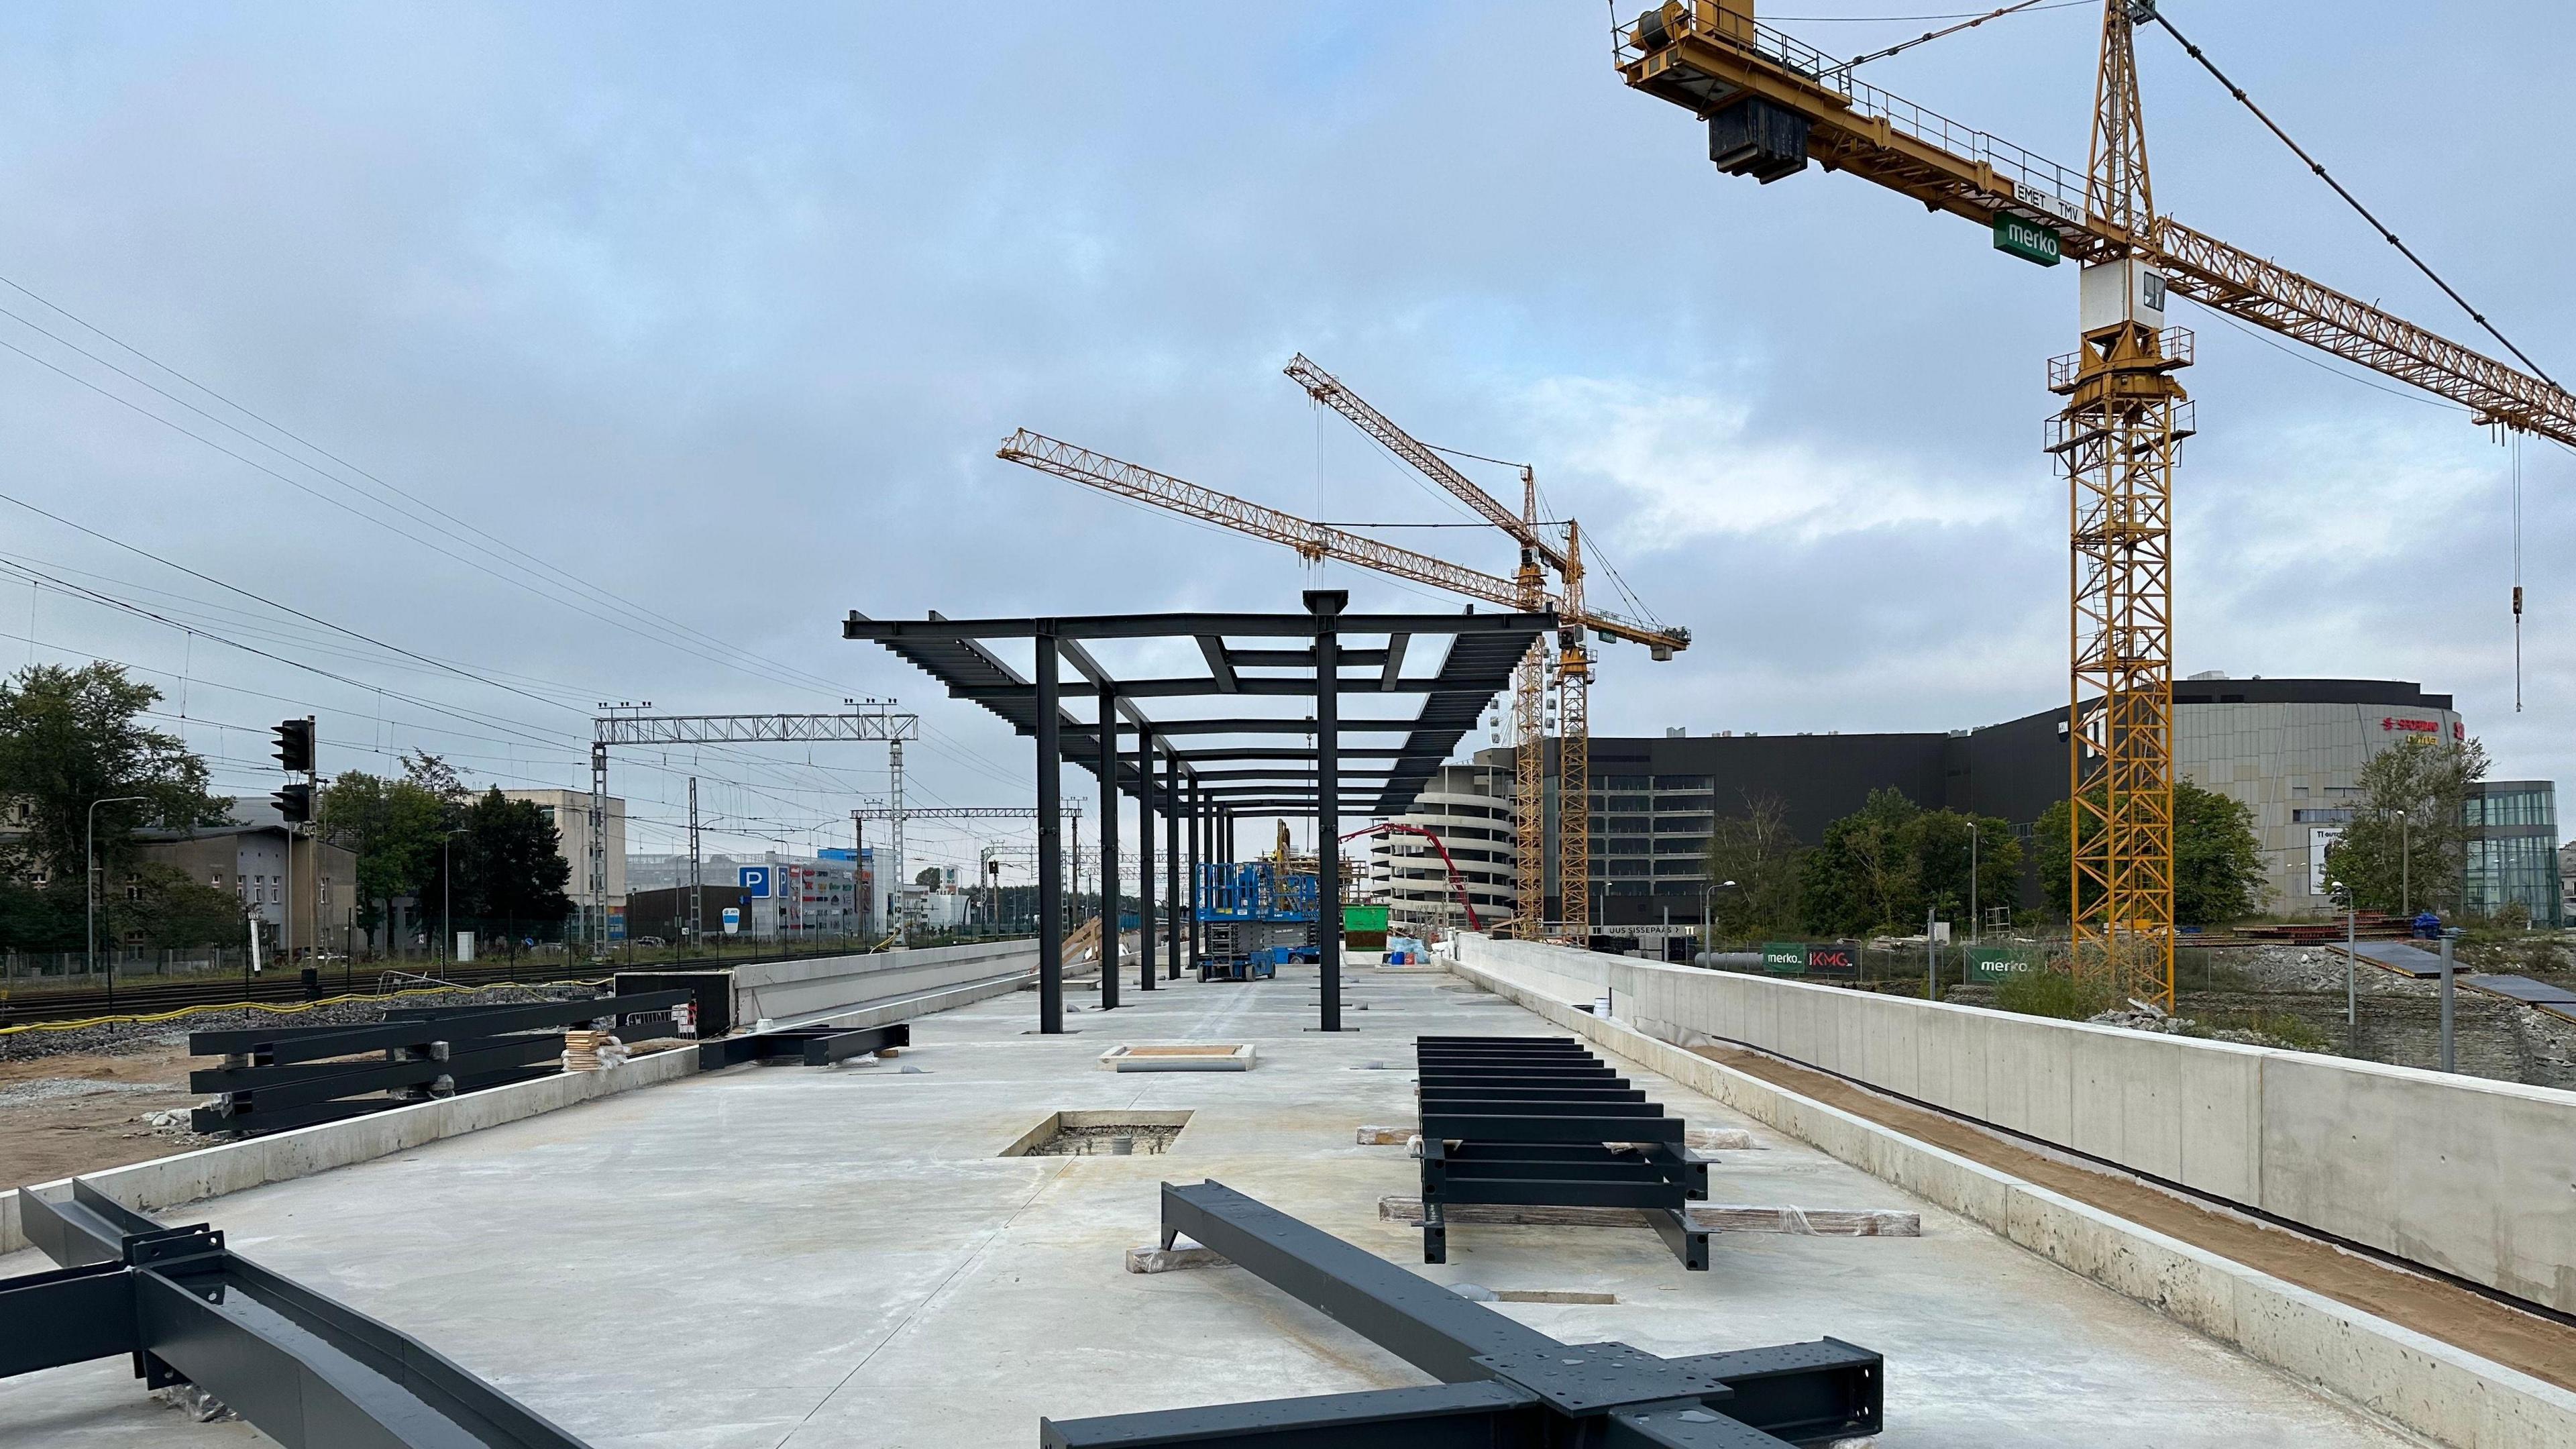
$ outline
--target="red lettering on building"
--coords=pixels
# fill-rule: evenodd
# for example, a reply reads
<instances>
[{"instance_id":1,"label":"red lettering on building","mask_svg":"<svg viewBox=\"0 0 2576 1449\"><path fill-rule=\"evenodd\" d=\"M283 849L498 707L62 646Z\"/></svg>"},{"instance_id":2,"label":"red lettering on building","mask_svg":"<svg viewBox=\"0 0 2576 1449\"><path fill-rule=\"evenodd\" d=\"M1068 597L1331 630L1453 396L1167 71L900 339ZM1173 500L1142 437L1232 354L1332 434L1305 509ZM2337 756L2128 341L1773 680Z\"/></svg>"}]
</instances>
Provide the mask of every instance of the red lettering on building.
<instances>
[{"instance_id":1,"label":"red lettering on building","mask_svg":"<svg viewBox=\"0 0 2576 1449\"><path fill-rule=\"evenodd\" d=\"M2429 734L2439 734L2440 727L2437 721L2383 717L2382 724L2383 731L2394 731Z\"/></svg>"}]
</instances>

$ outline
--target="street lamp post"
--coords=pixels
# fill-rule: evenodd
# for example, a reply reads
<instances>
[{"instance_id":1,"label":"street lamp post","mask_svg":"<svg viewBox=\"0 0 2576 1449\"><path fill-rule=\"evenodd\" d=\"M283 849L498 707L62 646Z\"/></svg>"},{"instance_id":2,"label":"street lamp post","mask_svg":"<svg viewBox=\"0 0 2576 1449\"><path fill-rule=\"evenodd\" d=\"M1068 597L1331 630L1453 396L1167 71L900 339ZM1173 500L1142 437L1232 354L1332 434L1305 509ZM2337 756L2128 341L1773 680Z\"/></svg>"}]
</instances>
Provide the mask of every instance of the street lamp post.
<instances>
[{"instance_id":1,"label":"street lamp post","mask_svg":"<svg viewBox=\"0 0 2576 1449\"><path fill-rule=\"evenodd\" d=\"M89 974L96 974L95 937L96 863L95 858L95 812L99 806L111 803L134 803L146 801L149 796L103 797L90 803L86 814L85 859L86 966ZM107 988L112 1005L112 973Z\"/></svg>"},{"instance_id":2,"label":"street lamp post","mask_svg":"<svg viewBox=\"0 0 2576 1449\"><path fill-rule=\"evenodd\" d=\"M453 827L442 833L442 938L435 956L443 969L453 964L451 955L454 939L452 924L452 872L451 849L453 837L466 827Z\"/></svg>"},{"instance_id":3,"label":"street lamp post","mask_svg":"<svg viewBox=\"0 0 2576 1449\"><path fill-rule=\"evenodd\" d=\"M1971 935L1972 943L1981 943L1981 919L1978 906L1978 851L1979 839L1976 819L1972 815L1968 822L1971 835L1971 871L1970 875Z\"/></svg>"},{"instance_id":4,"label":"street lamp post","mask_svg":"<svg viewBox=\"0 0 2576 1449\"><path fill-rule=\"evenodd\" d=\"M2411 918L2413 914L2411 906L2411 818L2408 811L2402 809L2395 811L2401 823L2401 914Z\"/></svg>"}]
</instances>

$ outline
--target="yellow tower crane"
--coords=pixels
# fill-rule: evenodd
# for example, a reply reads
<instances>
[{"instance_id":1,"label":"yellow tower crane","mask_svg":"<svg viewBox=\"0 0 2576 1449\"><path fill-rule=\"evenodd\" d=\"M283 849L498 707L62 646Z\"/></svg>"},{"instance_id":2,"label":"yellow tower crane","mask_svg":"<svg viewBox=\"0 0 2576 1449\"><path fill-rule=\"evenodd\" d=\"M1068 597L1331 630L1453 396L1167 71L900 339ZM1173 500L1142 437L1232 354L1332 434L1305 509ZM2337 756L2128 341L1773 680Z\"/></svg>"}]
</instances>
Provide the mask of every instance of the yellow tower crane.
<instances>
[{"instance_id":1,"label":"yellow tower crane","mask_svg":"<svg viewBox=\"0 0 2576 1449\"><path fill-rule=\"evenodd\" d=\"M997 456L1120 497L1287 545L1310 563L1332 559L1511 609L1553 610L1561 621L1555 656L1560 692L1560 869L1569 934L1588 934L1588 784L1574 784L1586 762L1589 657L1582 633L1643 643L1661 659L1689 644L1688 630L1643 624L1584 606L1579 528L1569 525L1560 568L1567 585L1565 596L1551 596L1541 587L1532 606L1527 567L1511 580L1262 505L1022 428L1001 443ZM1519 880L1515 930L1532 939L1542 934L1544 877L1532 872L1531 861L1542 860L1539 808L1516 801ZM1520 788L1539 800L1535 765L1541 738L1534 693L1515 699ZM1535 520L1534 496L1527 509Z\"/></svg>"},{"instance_id":2,"label":"yellow tower crane","mask_svg":"<svg viewBox=\"0 0 2576 1449\"><path fill-rule=\"evenodd\" d=\"M2176 445L2193 431L2193 406L2172 374L2192 361L2192 334L2164 323L2167 299L2175 294L2467 406L2479 424L2539 434L2576 447L2576 398L2547 378L2509 366L2154 211L2133 45L2137 26L2165 21L2152 0L2105 0L2088 167L2076 171L1854 79L1852 66L1756 20L1753 0L1671 0L1614 29L1614 61L1628 86L1693 111L1708 127L1711 160L1723 171L1772 183L1814 164L1858 176L1991 229L1996 248L2046 266L2072 255L2081 263L2079 350L2049 361L2048 387L2068 400L2048 429L2048 450L2061 460L2070 488L2072 908L2077 969L2106 976L2128 995L2170 1006L2173 992L2172 495Z\"/></svg>"},{"instance_id":3,"label":"yellow tower crane","mask_svg":"<svg viewBox=\"0 0 2576 1449\"><path fill-rule=\"evenodd\" d=\"M1517 934L1534 939L1542 933L1541 913L1534 906L1545 899L1544 701L1551 671L1558 691L1559 782L1557 856L1562 902L1557 929L1568 940L1583 941L1590 936L1590 840L1588 698L1592 659L1585 633L1644 644L1659 663L1690 644L1690 632L1585 611L1579 523L1568 522L1563 546L1551 541L1539 516L1534 470L1521 464L1522 510L1517 516L1429 445L1422 443L1300 353L1283 370L1318 402L1336 411L1393 455L1462 501L1515 540L1521 553L1515 579L1526 611L1548 607L1545 567L1556 570L1563 606L1553 661L1546 641L1535 643L1515 674L1514 705Z\"/></svg>"}]
</instances>

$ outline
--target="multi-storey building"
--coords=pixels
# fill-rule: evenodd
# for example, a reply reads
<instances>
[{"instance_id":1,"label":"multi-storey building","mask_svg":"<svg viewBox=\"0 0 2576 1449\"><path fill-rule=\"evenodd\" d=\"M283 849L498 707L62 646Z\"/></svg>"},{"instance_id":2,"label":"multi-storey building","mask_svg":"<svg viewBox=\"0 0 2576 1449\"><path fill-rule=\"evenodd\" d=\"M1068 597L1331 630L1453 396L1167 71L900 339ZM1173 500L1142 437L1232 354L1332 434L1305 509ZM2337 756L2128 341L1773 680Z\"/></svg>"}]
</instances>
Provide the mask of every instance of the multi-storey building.
<instances>
[{"instance_id":1,"label":"multi-storey building","mask_svg":"<svg viewBox=\"0 0 2576 1449\"><path fill-rule=\"evenodd\" d=\"M1514 837L1513 772L1508 761L1500 768L1483 764L1443 766L1399 822L1433 831L1445 848L1480 923L1490 926L1514 913L1516 851ZM1419 836L1388 832L1373 839L1369 870L1390 908L1390 920L1398 927L1456 929L1469 923L1438 852Z\"/></svg>"},{"instance_id":2,"label":"multi-storey building","mask_svg":"<svg viewBox=\"0 0 2576 1449\"><path fill-rule=\"evenodd\" d=\"M1873 789L1894 788L1921 805L2004 818L2021 836L2070 789L2065 710L2055 708L1991 726L1949 732L1845 734L1667 733L1663 738L1596 738L1591 742L1592 854L1592 920L1607 925L1697 922L1705 910L1707 841L1716 815L1742 813L1757 798L1778 800L1793 836L1813 843L1830 821L1858 810ZM2175 750L2178 775L2248 805L2263 856L2268 909L2292 915L2329 911L2321 869L2324 850L2351 817L2365 763L2392 744L2408 738L2464 739L2467 731L2450 698L2410 682L2320 679L2238 679L2211 672L2176 683ZM2479 868L2514 900L2539 901L2535 846L2498 843ZM1547 874L1550 918L1560 917L1564 890L1551 851ZM1477 765L1509 776L1511 751L1488 749L1475 755ZM2492 787L2517 800L2548 795L2546 781ZM2530 834L2510 839L2555 840L2554 824L2510 827ZM1547 827L1553 841L1557 798L1550 778Z\"/></svg>"}]
</instances>

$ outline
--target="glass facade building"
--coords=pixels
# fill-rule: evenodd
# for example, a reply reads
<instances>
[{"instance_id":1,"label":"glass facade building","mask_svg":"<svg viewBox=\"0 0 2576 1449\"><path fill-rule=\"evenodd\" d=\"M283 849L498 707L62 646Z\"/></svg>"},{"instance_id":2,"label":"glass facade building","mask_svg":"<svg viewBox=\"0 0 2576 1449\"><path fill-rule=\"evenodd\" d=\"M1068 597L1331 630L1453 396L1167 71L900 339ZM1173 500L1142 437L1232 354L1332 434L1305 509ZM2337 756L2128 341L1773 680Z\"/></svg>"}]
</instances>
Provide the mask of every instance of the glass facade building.
<instances>
[{"instance_id":1,"label":"glass facade building","mask_svg":"<svg viewBox=\"0 0 2576 1449\"><path fill-rule=\"evenodd\" d=\"M2465 855L2464 913L2472 917L2496 917L2522 910L2534 926L2555 928L2564 924L2552 781L2489 781L2472 785L2464 809L2469 835Z\"/></svg>"}]
</instances>

